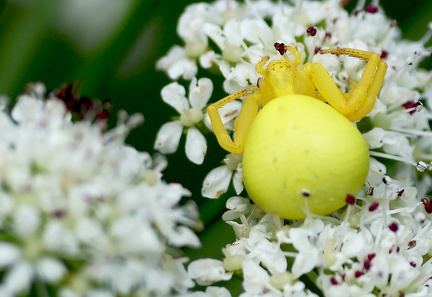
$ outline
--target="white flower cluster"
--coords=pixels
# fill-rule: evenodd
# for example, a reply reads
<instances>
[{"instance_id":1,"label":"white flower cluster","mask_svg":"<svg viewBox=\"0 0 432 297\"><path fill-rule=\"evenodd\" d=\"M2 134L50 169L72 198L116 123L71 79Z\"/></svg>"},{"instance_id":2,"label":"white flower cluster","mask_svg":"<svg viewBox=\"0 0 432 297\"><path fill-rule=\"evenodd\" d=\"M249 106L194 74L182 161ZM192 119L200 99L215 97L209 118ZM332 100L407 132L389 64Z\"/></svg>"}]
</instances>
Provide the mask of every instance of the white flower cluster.
<instances>
[{"instance_id":1,"label":"white flower cluster","mask_svg":"<svg viewBox=\"0 0 432 297\"><path fill-rule=\"evenodd\" d=\"M416 200L417 190L413 187L401 188L398 182L391 180L388 176L381 180L376 180L368 195L358 198L358 203L349 206L339 213L335 213L332 217L315 217L283 226L279 219L264 213L253 205L248 199L237 197L230 198L226 206L231 209L225 213L224 218L235 230L238 240L224 249L225 260L213 264L207 273L202 272L197 278L195 261L189 267L189 274L199 282L224 280L230 277L232 273L242 271L244 280L243 284L245 291L241 296L317 296L318 291L327 296L401 296L427 296L431 295L432 260L430 256L432 245L430 214L425 210L424 202ZM300 280L300 276L307 276L316 286L311 288ZM218 266L225 268L214 278ZM209 258L198 261L207 262ZM240 223L233 221L240 218Z\"/></svg>"},{"instance_id":2,"label":"white flower cluster","mask_svg":"<svg viewBox=\"0 0 432 297\"><path fill-rule=\"evenodd\" d=\"M10 113L4 107L0 114L0 129L2 133L0 144L0 296L10 297L36 293L40 296L52 296L72 297L87 296L109 297L120 296L156 296L179 295L185 293L193 284L183 265L186 259L181 257L179 247L200 247L200 242L191 228L198 225L195 204L178 205L180 199L191 194L179 184L167 184L161 178L161 172L167 164L163 157L153 158L147 153L138 151L124 143L127 133L143 120L142 115L121 116L118 125L112 130L103 133L98 125L87 121L73 122L63 102L56 98L43 99L45 91L43 84L35 84L31 93L20 96Z\"/></svg>"},{"instance_id":3,"label":"white flower cluster","mask_svg":"<svg viewBox=\"0 0 432 297\"><path fill-rule=\"evenodd\" d=\"M418 68L420 61L431 53L424 47L430 34L418 42L402 41L396 23L386 18L377 1L365 6L365 1L359 1L357 8L351 14L343 8L340 0L298 1L293 5L280 1L247 1L243 3L222 0L212 3L201 3L190 5L178 21L178 33L185 43L183 47L175 46L158 62L157 67L167 72L170 78L190 80L195 85L199 65L205 69L218 68L224 79L223 89L229 94L255 85L259 77L255 70L255 64L268 55L272 61L281 57L273 45L277 42L293 46L302 54L304 62L323 64L343 93L349 91L353 81L359 81L365 62L350 57L319 54L320 49L346 47L379 53L389 67L382 89L372 112L357 124L368 144L372 156L369 175L363 191L356 197L347 197L348 206L326 217L309 216L305 221L294 222L284 226L284 222L261 211L246 198L236 196L229 199L224 218L234 229L238 240L224 249L224 260L204 259L193 262L187 270L200 286L231 279L233 274L242 275L244 292L241 296L432 296L432 259L431 201L423 196L430 192L432 181L428 172L432 166L432 133L429 125L432 103L432 73ZM230 154L224 161L226 165L213 169L205 179L202 192L205 197L216 198L226 192L234 174L234 187L238 195L243 191L241 172L241 155ZM238 115L240 102L232 102L219 112L227 129L232 129L232 119ZM206 122L206 116L199 115L201 120L193 123L197 127ZM161 130L155 147L160 147L163 139ZM202 114L206 110L199 104ZM207 151L202 147L202 156ZM210 95L205 92L206 101Z\"/></svg>"}]
</instances>

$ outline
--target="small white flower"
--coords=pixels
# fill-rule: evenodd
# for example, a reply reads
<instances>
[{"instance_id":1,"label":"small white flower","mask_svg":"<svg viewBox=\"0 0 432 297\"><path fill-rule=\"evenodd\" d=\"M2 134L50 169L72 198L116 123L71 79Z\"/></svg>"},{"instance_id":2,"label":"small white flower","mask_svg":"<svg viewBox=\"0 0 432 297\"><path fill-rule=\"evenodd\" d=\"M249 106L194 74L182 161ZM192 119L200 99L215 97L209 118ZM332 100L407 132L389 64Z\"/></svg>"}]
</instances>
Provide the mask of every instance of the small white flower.
<instances>
[{"instance_id":1,"label":"small white flower","mask_svg":"<svg viewBox=\"0 0 432 297\"><path fill-rule=\"evenodd\" d=\"M245 239L245 244L246 248L250 250L249 257L260 262L272 273L281 273L287 270L287 263L286 258L283 252L280 248L279 244L272 242L265 238L262 238L260 232L255 228L253 228L250 233L250 237L247 239ZM255 237L255 233L259 233L259 235Z\"/></svg>"},{"instance_id":2,"label":"small white flower","mask_svg":"<svg viewBox=\"0 0 432 297\"><path fill-rule=\"evenodd\" d=\"M190 83L189 92L189 100L185 96L186 92L184 87L175 82L170 84L163 88L161 93L164 101L175 109L180 115L179 119L165 124L161 127L157 135L154 147L161 152L167 154L175 152L177 150L183 129L187 128L186 147L186 155L191 161L197 164L202 164L207 150L207 144L206 140L196 127L202 123L204 118L204 114L203 110L207 103L213 91L213 84L208 78L202 78L197 81L194 77Z\"/></svg>"},{"instance_id":3,"label":"small white flower","mask_svg":"<svg viewBox=\"0 0 432 297\"><path fill-rule=\"evenodd\" d=\"M178 46L173 46L175 47L171 48L167 55L159 60L156 65L156 69L166 71L171 79L176 80L181 77L184 79L189 80L196 76L198 69L195 61L187 56L186 51L182 48Z\"/></svg>"},{"instance_id":4,"label":"small white flower","mask_svg":"<svg viewBox=\"0 0 432 297\"><path fill-rule=\"evenodd\" d=\"M221 261L213 259L199 259L189 264L188 269L189 276L193 279L200 285L209 285L222 280L227 280L231 279L232 273L227 273L223 267Z\"/></svg>"},{"instance_id":5,"label":"small white flower","mask_svg":"<svg viewBox=\"0 0 432 297\"><path fill-rule=\"evenodd\" d=\"M243 191L244 187L242 180L241 165L241 155L235 154L228 154L224 161L226 165L221 166L214 169L208 173L204 180L202 190L202 196L209 198L218 198L227 191L228 187L230 184L232 177L235 190L238 195Z\"/></svg>"}]
</instances>

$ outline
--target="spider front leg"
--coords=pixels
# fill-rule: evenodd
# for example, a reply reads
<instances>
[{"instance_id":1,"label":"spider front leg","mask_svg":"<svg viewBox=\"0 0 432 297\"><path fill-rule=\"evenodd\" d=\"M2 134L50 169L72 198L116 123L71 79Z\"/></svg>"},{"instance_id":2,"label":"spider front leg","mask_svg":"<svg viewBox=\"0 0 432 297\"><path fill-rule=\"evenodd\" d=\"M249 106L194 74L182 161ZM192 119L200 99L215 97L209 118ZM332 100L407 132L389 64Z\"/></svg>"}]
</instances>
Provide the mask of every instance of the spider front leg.
<instances>
[{"instance_id":1,"label":"spider front leg","mask_svg":"<svg viewBox=\"0 0 432 297\"><path fill-rule=\"evenodd\" d=\"M230 95L207 107L207 111L215 134L219 144L224 149L232 153L243 153L247 135L250 127L258 111L258 102L255 93L258 89L258 87L251 87L253 88L246 89ZM245 100L240 114L235 122L234 128L235 136L234 141L227 132L218 113L218 109L230 102L246 95L251 94Z\"/></svg>"},{"instance_id":2,"label":"spider front leg","mask_svg":"<svg viewBox=\"0 0 432 297\"><path fill-rule=\"evenodd\" d=\"M330 75L322 65L318 64L306 64L303 69L315 85L321 95L327 102L351 121L355 121L359 120L368 114L372 110L377 96L381 88L387 68L387 64L383 62L378 54L370 52L353 49L339 48L334 49L322 50L321 53L325 54L329 53L339 55L343 54L359 58L367 62L361 78L355 87L347 94L342 93L333 81Z\"/></svg>"}]
</instances>

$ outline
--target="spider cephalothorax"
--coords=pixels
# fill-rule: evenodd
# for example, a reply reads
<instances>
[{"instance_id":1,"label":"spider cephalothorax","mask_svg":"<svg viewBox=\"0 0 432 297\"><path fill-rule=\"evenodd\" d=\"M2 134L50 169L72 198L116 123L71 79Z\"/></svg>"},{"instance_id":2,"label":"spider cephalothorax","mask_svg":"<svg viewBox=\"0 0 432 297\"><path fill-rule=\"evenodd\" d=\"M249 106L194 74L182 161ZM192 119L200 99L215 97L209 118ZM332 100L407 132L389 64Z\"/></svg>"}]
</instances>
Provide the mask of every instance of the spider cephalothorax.
<instances>
[{"instance_id":1,"label":"spider cephalothorax","mask_svg":"<svg viewBox=\"0 0 432 297\"><path fill-rule=\"evenodd\" d=\"M296 57L293 61L284 56L278 60L272 61L264 68L270 57L264 57L256 66L256 71L263 76L260 80L259 85L238 92L230 95L209 106L208 113L216 136L220 145L229 152L242 153L244 148L248 131L258 111L258 106L264 106L273 99L286 95L299 94L319 99L328 103L335 109L351 121L356 121L367 115L373 107L382 84L387 67L378 54L354 49L340 48L321 50L320 54L328 54L347 55L367 61L363 74L359 82L353 87L349 93L342 93L336 85L327 71L320 63L308 63L300 65L302 58L300 53L293 47L285 46L285 50L290 52ZM243 109L237 120L234 130L236 136L233 141L226 131L218 114L218 109L228 103L246 95L248 95L244 102Z\"/></svg>"}]
</instances>

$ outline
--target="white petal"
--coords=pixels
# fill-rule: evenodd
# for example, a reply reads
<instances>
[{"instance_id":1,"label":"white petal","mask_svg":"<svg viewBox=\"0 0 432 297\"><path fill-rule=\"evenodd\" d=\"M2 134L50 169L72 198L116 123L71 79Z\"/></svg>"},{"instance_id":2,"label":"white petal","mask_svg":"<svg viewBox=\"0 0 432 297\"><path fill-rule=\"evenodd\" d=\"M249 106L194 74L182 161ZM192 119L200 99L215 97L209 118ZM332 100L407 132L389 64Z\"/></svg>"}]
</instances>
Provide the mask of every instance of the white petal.
<instances>
[{"instance_id":1,"label":"white petal","mask_svg":"<svg viewBox=\"0 0 432 297\"><path fill-rule=\"evenodd\" d=\"M261 260L264 266L272 272L276 271L281 273L287 270L287 262L286 258L284 254L277 243L273 243L267 240L261 240L258 244L255 251L257 258Z\"/></svg>"},{"instance_id":2,"label":"white petal","mask_svg":"<svg viewBox=\"0 0 432 297\"><path fill-rule=\"evenodd\" d=\"M210 51L200 56L199 60L202 67L206 69L210 68L213 64L215 60L219 57L214 51Z\"/></svg>"},{"instance_id":3,"label":"white petal","mask_svg":"<svg viewBox=\"0 0 432 297\"><path fill-rule=\"evenodd\" d=\"M237 196L236 196L229 198L226 203L226 208L230 210L225 212L222 216L223 221L229 221L234 220L238 218L242 215L243 211L244 213L250 205L250 199L245 198Z\"/></svg>"},{"instance_id":4,"label":"white petal","mask_svg":"<svg viewBox=\"0 0 432 297\"><path fill-rule=\"evenodd\" d=\"M93 290L89 290L88 297L115 297L115 295L111 292L106 289L91 289Z\"/></svg>"},{"instance_id":5,"label":"white petal","mask_svg":"<svg viewBox=\"0 0 432 297\"><path fill-rule=\"evenodd\" d=\"M212 94L213 90L213 84L211 80L207 78L202 78L197 81L196 82L196 78L193 78L190 84L189 93L189 100L191 104L191 106L196 108L201 109L205 107Z\"/></svg>"},{"instance_id":6,"label":"white petal","mask_svg":"<svg viewBox=\"0 0 432 297\"><path fill-rule=\"evenodd\" d=\"M36 268L38 272L38 275L44 280L49 283L55 283L61 280L65 274L67 270L63 263L59 261L52 258L44 258L37 263Z\"/></svg>"},{"instance_id":7,"label":"white petal","mask_svg":"<svg viewBox=\"0 0 432 297\"><path fill-rule=\"evenodd\" d=\"M150 254L159 255L157 254L162 253L163 245L158 236L157 231L153 227L146 223L145 224L141 224L137 227L140 232L135 232L128 227L132 226L132 225L127 222L117 222L115 227L113 223L113 229L115 228L117 230L113 230L113 235L118 238L121 243L121 249L129 252L138 251L144 251ZM133 242L127 239L135 236L136 237ZM141 248L137 248L137 244L141 243ZM134 226L137 226L136 223Z\"/></svg>"},{"instance_id":8,"label":"white petal","mask_svg":"<svg viewBox=\"0 0 432 297\"><path fill-rule=\"evenodd\" d=\"M231 295L229 291L224 287L210 286L206 288L206 293L208 293L204 296L215 297L231 297Z\"/></svg>"},{"instance_id":9,"label":"white petal","mask_svg":"<svg viewBox=\"0 0 432 297\"><path fill-rule=\"evenodd\" d=\"M65 227L63 223L58 220L50 220L45 227L44 233L43 235L44 243L49 249L54 250L58 250L70 254L75 254L79 253L80 249L80 245L78 240L74 233L66 227Z\"/></svg>"},{"instance_id":10,"label":"white petal","mask_svg":"<svg viewBox=\"0 0 432 297\"><path fill-rule=\"evenodd\" d=\"M223 30L224 34L231 44L237 45L239 46L242 44L243 40L243 36L241 35L240 22L236 19L231 19L224 25L224 29Z\"/></svg>"},{"instance_id":11,"label":"white petal","mask_svg":"<svg viewBox=\"0 0 432 297\"><path fill-rule=\"evenodd\" d=\"M184 264L185 258L177 258L173 259L166 254L165 255L162 266L166 276L167 275L174 276L170 281L172 282L171 287L177 292L186 292L188 288L191 288L195 286L195 284L188 274L185 268ZM194 297L196 295L188 295L187 296ZM185 297L185 295L180 295Z\"/></svg>"},{"instance_id":12,"label":"white petal","mask_svg":"<svg viewBox=\"0 0 432 297\"><path fill-rule=\"evenodd\" d=\"M420 273L420 270L413 267L408 262L403 256L398 256L392 263L392 274L390 284L392 288L397 288L401 290L408 287L413 281L417 279Z\"/></svg>"},{"instance_id":13,"label":"white petal","mask_svg":"<svg viewBox=\"0 0 432 297\"><path fill-rule=\"evenodd\" d=\"M25 236L31 234L35 232L39 226L40 222L40 212L36 207L32 207L27 205L23 205L18 208L15 212L14 220L14 224L15 232L17 232L21 235Z\"/></svg>"},{"instance_id":14,"label":"white petal","mask_svg":"<svg viewBox=\"0 0 432 297\"><path fill-rule=\"evenodd\" d=\"M3 218L7 216L14 209L15 205L15 203L18 203L12 196L7 193L3 193L0 193L0 217Z\"/></svg>"},{"instance_id":15,"label":"white petal","mask_svg":"<svg viewBox=\"0 0 432 297\"><path fill-rule=\"evenodd\" d=\"M15 297L15 293L14 295L8 288L3 285L0 285L0 296L5 297ZM203 297L207 297L205 294Z\"/></svg>"},{"instance_id":16,"label":"white petal","mask_svg":"<svg viewBox=\"0 0 432 297\"><path fill-rule=\"evenodd\" d=\"M162 126L158 132L154 146L154 148L165 154L173 153L177 150L182 132L183 127L179 121L173 121L167 123Z\"/></svg>"},{"instance_id":17,"label":"white petal","mask_svg":"<svg viewBox=\"0 0 432 297\"><path fill-rule=\"evenodd\" d=\"M242 103L239 101L232 101L222 107L218 110L220 116L224 124L232 120L238 116L242 108Z\"/></svg>"},{"instance_id":18,"label":"white petal","mask_svg":"<svg viewBox=\"0 0 432 297\"><path fill-rule=\"evenodd\" d=\"M188 129L186 140L186 154L189 160L196 164L202 164L207 150L207 145L205 137L201 134L198 129L192 127Z\"/></svg>"},{"instance_id":19,"label":"white petal","mask_svg":"<svg viewBox=\"0 0 432 297\"><path fill-rule=\"evenodd\" d=\"M222 280L227 280L231 279L232 273L226 273L221 261L213 259L205 258L207 259L200 259L193 262L188 266L188 273L190 277L196 280L199 285L209 285Z\"/></svg>"},{"instance_id":20,"label":"white petal","mask_svg":"<svg viewBox=\"0 0 432 297\"><path fill-rule=\"evenodd\" d=\"M164 87L161 91L162 100L166 103L173 107L179 114L182 114L184 109L188 109L189 105L187 100L185 96L186 92L184 87L176 82L173 82Z\"/></svg>"},{"instance_id":21,"label":"white petal","mask_svg":"<svg viewBox=\"0 0 432 297\"><path fill-rule=\"evenodd\" d=\"M374 172L379 173L382 175L386 174L386 166L382 163L373 158L371 158L370 165L370 171Z\"/></svg>"},{"instance_id":22,"label":"white petal","mask_svg":"<svg viewBox=\"0 0 432 297\"><path fill-rule=\"evenodd\" d=\"M18 259L20 253L16 246L13 245L9 243L3 242L1 243L0 244L0 267L3 267L9 265L14 262Z\"/></svg>"},{"instance_id":23,"label":"white petal","mask_svg":"<svg viewBox=\"0 0 432 297\"><path fill-rule=\"evenodd\" d=\"M33 272L30 264L24 262L20 262L12 267L8 272L4 280L4 283L8 290L12 292L19 292L24 291L28 289L33 278Z\"/></svg>"},{"instance_id":24,"label":"white petal","mask_svg":"<svg viewBox=\"0 0 432 297\"><path fill-rule=\"evenodd\" d=\"M203 183L202 194L204 197L211 198L218 198L227 191L231 179L232 173L231 169L230 171L227 166L223 165L212 170L205 178Z\"/></svg>"},{"instance_id":25,"label":"white petal","mask_svg":"<svg viewBox=\"0 0 432 297\"><path fill-rule=\"evenodd\" d=\"M178 247L182 247L186 246L188 247L197 248L201 247L201 244L198 237L197 236L192 230L184 226L180 226L174 229L173 229L170 235L168 235L168 240L171 245Z\"/></svg>"},{"instance_id":26,"label":"white petal","mask_svg":"<svg viewBox=\"0 0 432 297\"><path fill-rule=\"evenodd\" d=\"M177 45L175 45L168 51L167 55L158 60L156 64L156 69L158 70L162 70L166 71L177 61L186 57L186 54L185 49Z\"/></svg>"},{"instance_id":27,"label":"white petal","mask_svg":"<svg viewBox=\"0 0 432 297\"><path fill-rule=\"evenodd\" d=\"M226 43L226 39L222 34L222 30L220 26L213 24L209 23L205 23L202 28L203 32L211 39L215 42L220 49L224 48Z\"/></svg>"},{"instance_id":28,"label":"white petal","mask_svg":"<svg viewBox=\"0 0 432 297\"><path fill-rule=\"evenodd\" d=\"M168 70L168 74L171 79L176 80L180 78L181 77L186 80L189 80L196 76L198 69L196 62L192 60L188 59L182 59L173 64Z\"/></svg>"},{"instance_id":29,"label":"white petal","mask_svg":"<svg viewBox=\"0 0 432 297\"><path fill-rule=\"evenodd\" d=\"M86 217L82 217L77 223L74 230L78 238L84 243L91 244L94 246L99 246L103 241L105 234L104 230L100 224L97 220Z\"/></svg>"},{"instance_id":30,"label":"white petal","mask_svg":"<svg viewBox=\"0 0 432 297\"><path fill-rule=\"evenodd\" d=\"M376 127L374 128L368 132L363 134L363 136L365 139L368 145L369 149L373 149L382 147L383 143L383 139L385 135L385 131L382 128Z\"/></svg>"},{"instance_id":31,"label":"white petal","mask_svg":"<svg viewBox=\"0 0 432 297\"><path fill-rule=\"evenodd\" d=\"M380 99L376 99L375 105L374 106L372 110L368 115L368 116L372 118L376 116L378 114L386 114L387 112L387 107Z\"/></svg>"},{"instance_id":32,"label":"white petal","mask_svg":"<svg viewBox=\"0 0 432 297\"><path fill-rule=\"evenodd\" d=\"M298 254L295 258L294 263L292 267L292 273L295 278L301 277L300 276L309 272L316 266L319 261L319 256L316 250L314 249L309 252L302 252Z\"/></svg>"},{"instance_id":33,"label":"white petal","mask_svg":"<svg viewBox=\"0 0 432 297\"><path fill-rule=\"evenodd\" d=\"M234 196L230 198L229 198L226 203L226 208L233 210L235 210L241 212L245 211L250 204L250 199L245 198L238 196Z\"/></svg>"},{"instance_id":34,"label":"white petal","mask_svg":"<svg viewBox=\"0 0 432 297\"><path fill-rule=\"evenodd\" d=\"M383 287L388 286L388 282L391 271L391 264L387 255L378 254L373 260L373 264L370 269L368 273L374 280L375 286L380 288Z\"/></svg>"},{"instance_id":35,"label":"white petal","mask_svg":"<svg viewBox=\"0 0 432 297\"><path fill-rule=\"evenodd\" d=\"M241 193L243 191L244 187L242 176L242 164L239 164L237 170L234 175L233 180L234 189L235 189L237 195Z\"/></svg>"},{"instance_id":36,"label":"white petal","mask_svg":"<svg viewBox=\"0 0 432 297\"><path fill-rule=\"evenodd\" d=\"M159 237L158 231L154 226L150 226L150 222L144 220L140 220L125 216L121 216L110 224L108 232L109 238L106 238L105 243L99 244L100 240L97 240L95 245L96 247L100 246L102 247L110 245L110 241L114 243L116 247L116 249L119 253L134 254L146 253L157 256L163 253L164 242L163 244ZM153 215L159 210L152 208L147 211ZM170 225L169 220L166 224Z\"/></svg>"},{"instance_id":37,"label":"white petal","mask_svg":"<svg viewBox=\"0 0 432 297\"><path fill-rule=\"evenodd\" d=\"M242 21L240 25L240 30L245 39L254 43L260 43L264 41L264 44L271 44L272 40L274 39L274 35L271 28L269 26L262 18L249 18Z\"/></svg>"},{"instance_id":38,"label":"white petal","mask_svg":"<svg viewBox=\"0 0 432 297\"><path fill-rule=\"evenodd\" d=\"M342 246L341 251L347 258L353 257L360 254L360 253L365 247L367 243L365 240L364 236L360 233L358 234L354 232L350 232L345 235L343 240L344 242Z\"/></svg>"},{"instance_id":39,"label":"white petal","mask_svg":"<svg viewBox=\"0 0 432 297\"><path fill-rule=\"evenodd\" d=\"M207 111L204 115L204 119L203 121L206 127L211 131L213 131L212 125L208 114Z\"/></svg>"},{"instance_id":40,"label":"white petal","mask_svg":"<svg viewBox=\"0 0 432 297\"><path fill-rule=\"evenodd\" d=\"M413 158L413 154L414 148L410 143L407 137L396 132L386 132L383 138L383 148L386 153L397 155L408 158L410 160L414 159Z\"/></svg>"},{"instance_id":41,"label":"white petal","mask_svg":"<svg viewBox=\"0 0 432 297\"><path fill-rule=\"evenodd\" d=\"M18 99L11 112L11 116L17 123L29 121L35 121L39 117L45 113L43 112L44 106L44 102L41 100L36 100L32 97L28 95L21 95Z\"/></svg>"},{"instance_id":42,"label":"white petal","mask_svg":"<svg viewBox=\"0 0 432 297\"><path fill-rule=\"evenodd\" d=\"M244 279L245 288L247 285L249 290L250 289L263 292L262 291L266 284L268 284L270 279L269 273L261 266L255 261L253 259L245 258L243 262L243 269ZM255 294L251 296L256 296Z\"/></svg>"}]
</instances>

